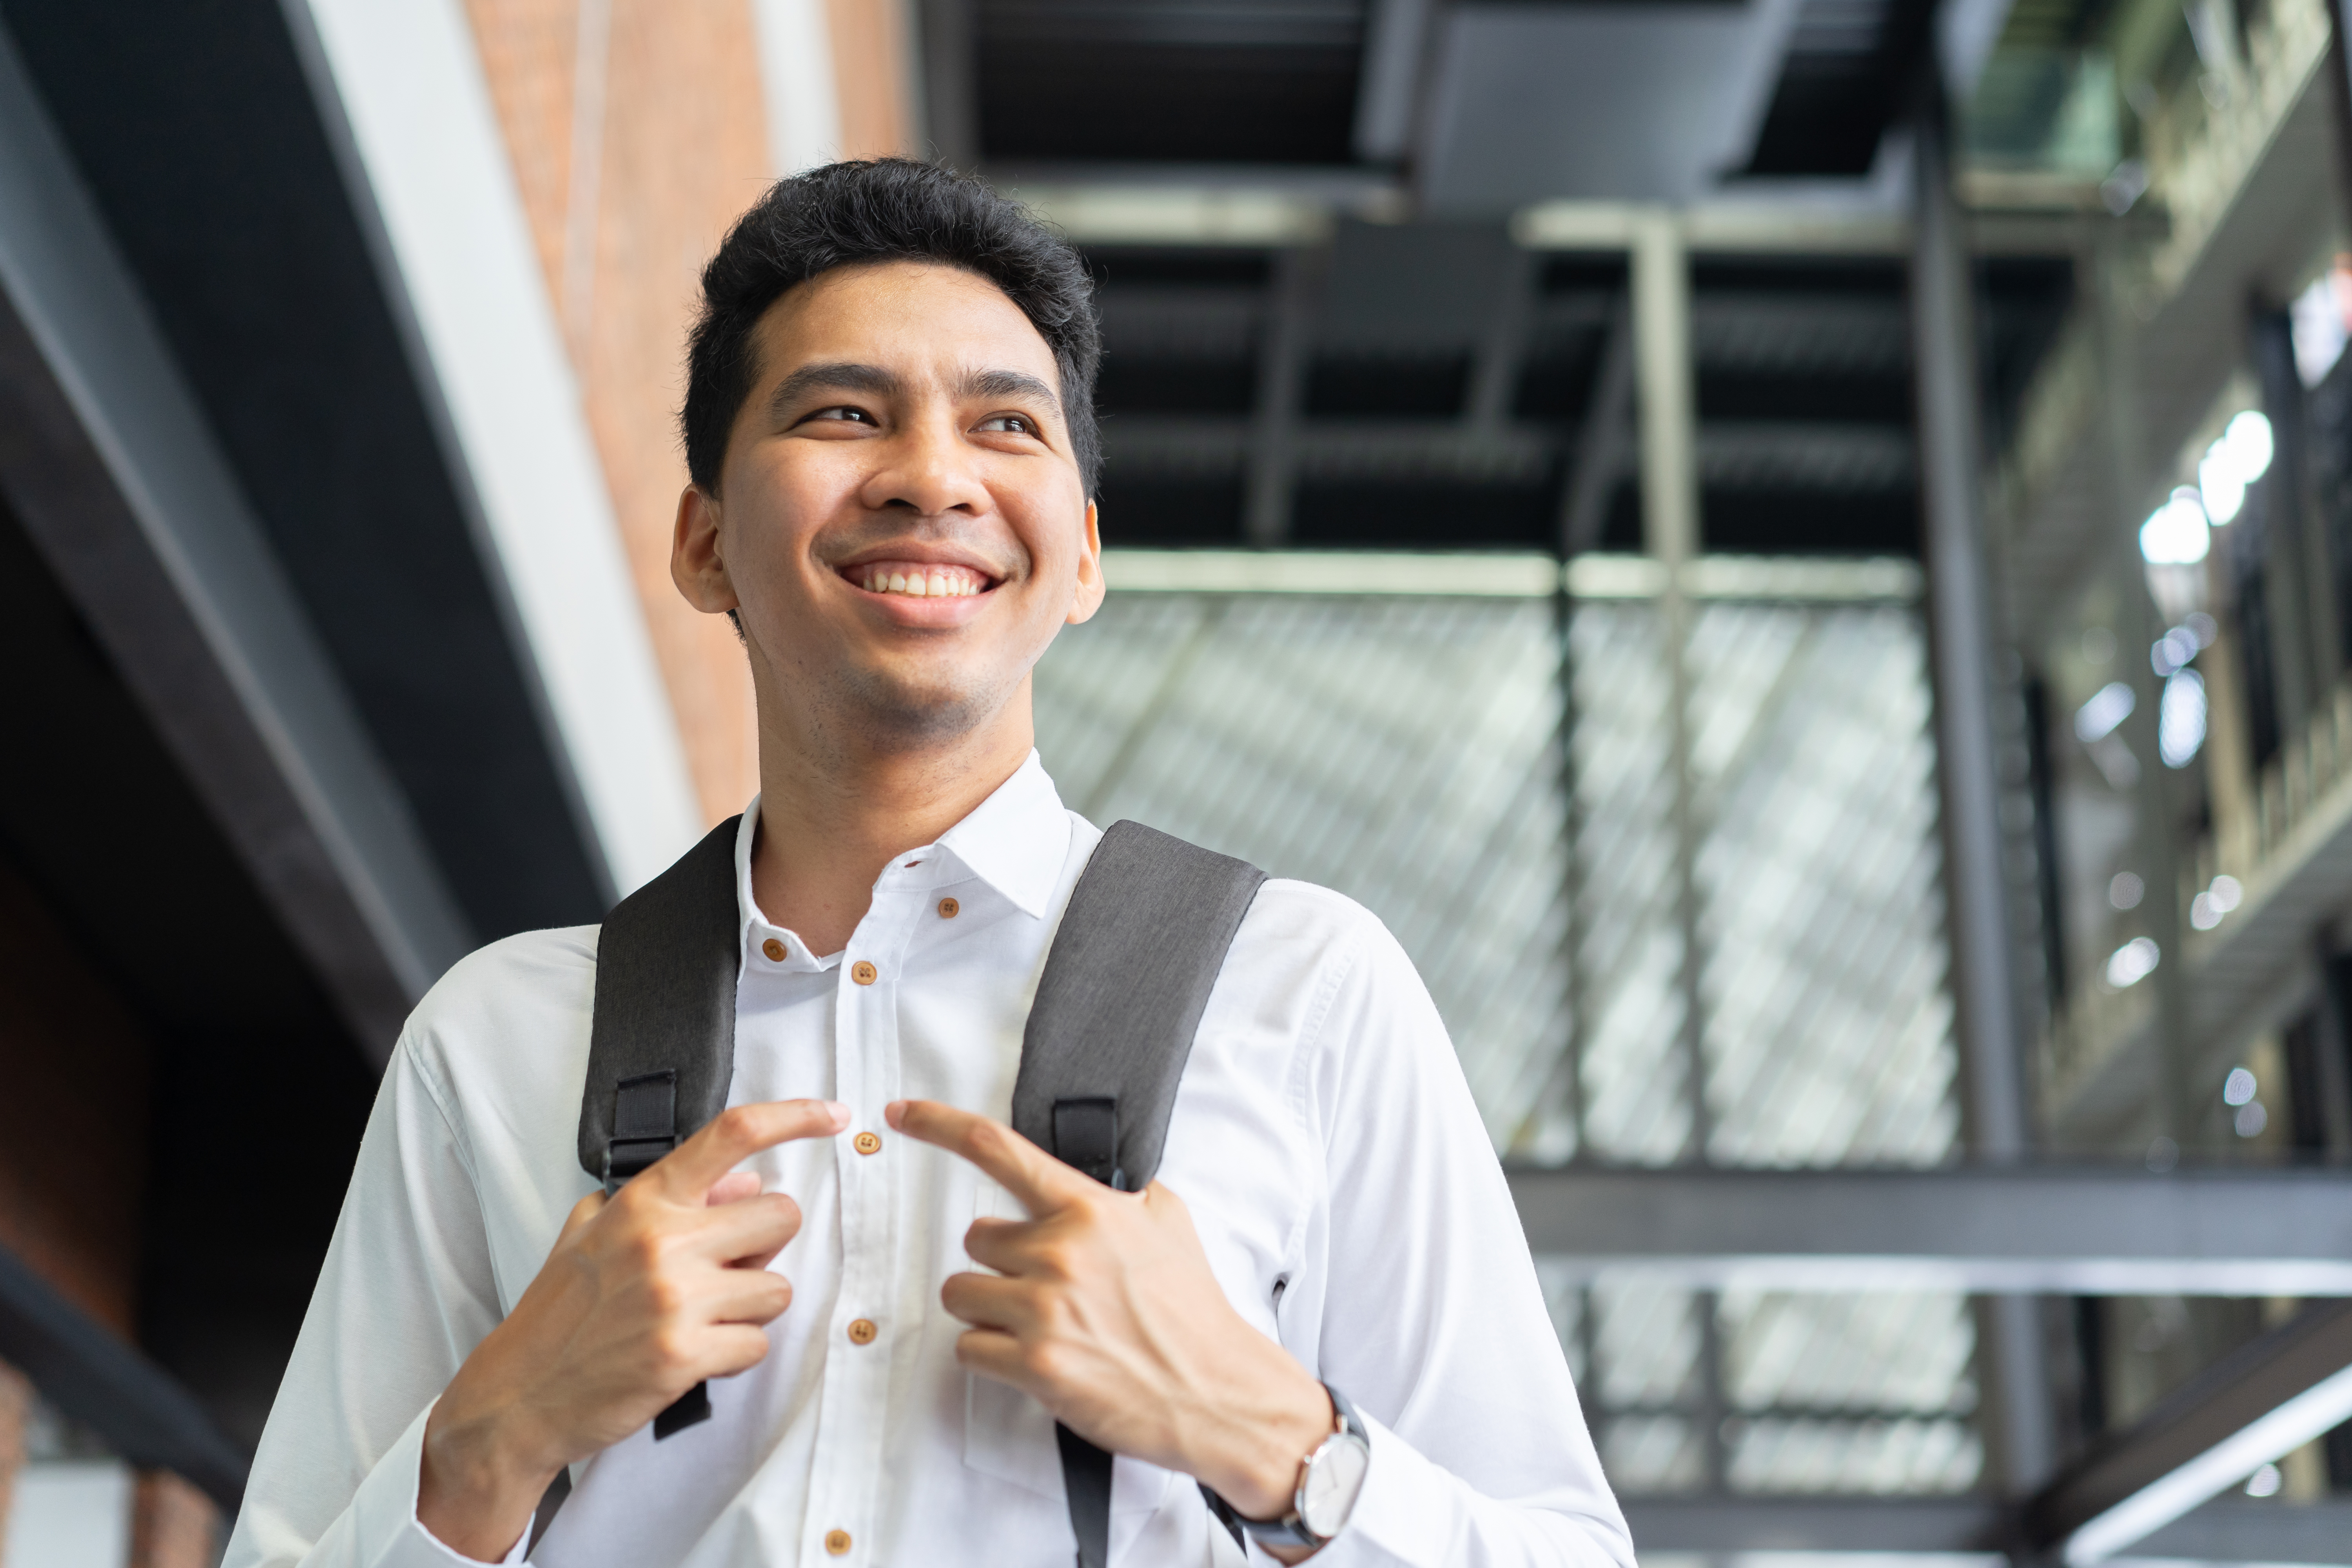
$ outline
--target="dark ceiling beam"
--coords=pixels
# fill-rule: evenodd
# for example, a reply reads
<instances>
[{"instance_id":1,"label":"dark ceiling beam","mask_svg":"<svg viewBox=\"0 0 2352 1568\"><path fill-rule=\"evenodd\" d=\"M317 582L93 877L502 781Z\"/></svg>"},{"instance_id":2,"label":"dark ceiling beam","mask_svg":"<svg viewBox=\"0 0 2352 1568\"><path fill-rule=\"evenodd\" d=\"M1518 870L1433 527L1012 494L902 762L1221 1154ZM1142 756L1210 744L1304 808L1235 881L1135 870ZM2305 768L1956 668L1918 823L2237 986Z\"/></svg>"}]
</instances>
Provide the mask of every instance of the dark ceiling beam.
<instances>
[{"instance_id":1,"label":"dark ceiling beam","mask_svg":"<svg viewBox=\"0 0 2352 1568\"><path fill-rule=\"evenodd\" d=\"M2352 1418L2352 1300L2307 1307L2299 1317L2204 1370L2128 1427L2095 1445L2025 1509L2024 1522L2034 1545L2059 1550L2068 1568L2087 1568L2129 1548L2244 1479L2253 1470ZM2241 1561L2261 1561L2263 1557L2233 1542L2231 1555Z\"/></svg>"},{"instance_id":2,"label":"dark ceiling beam","mask_svg":"<svg viewBox=\"0 0 2352 1568\"><path fill-rule=\"evenodd\" d=\"M1703 369L1719 365L1759 366L1831 374L1875 370L1901 373L1908 363L1908 320L1902 300L1701 290L1692 303L1694 347ZM1135 355L1165 354L1196 357L1246 342L1267 310L1267 296L1261 290L1225 287L1186 289L1112 283L1098 295L1107 335L1117 336L1117 352ZM1498 311L1517 335L1606 329L1621 308L1612 293L1592 290L1528 299L1516 321Z\"/></svg>"},{"instance_id":3,"label":"dark ceiling beam","mask_svg":"<svg viewBox=\"0 0 2352 1568\"><path fill-rule=\"evenodd\" d=\"M1755 176L1861 176L1870 173L1886 130L1905 106L1917 71L1932 48L1937 0L1801 0L1799 17L1745 174Z\"/></svg>"},{"instance_id":4,"label":"dark ceiling beam","mask_svg":"<svg viewBox=\"0 0 2352 1568\"><path fill-rule=\"evenodd\" d=\"M410 1005L474 941L408 810L247 506L243 494L91 205L4 30L0 33L0 481L11 508L49 563L373 1060L386 1057Z\"/></svg>"},{"instance_id":5,"label":"dark ceiling beam","mask_svg":"<svg viewBox=\"0 0 2352 1568\"><path fill-rule=\"evenodd\" d=\"M125 0L96 8L0 0L0 21L130 279L260 532L470 927L483 941L524 929L593 921L609 903L608 878L457 426L307 5L275 0Z\"/></svg>"},{"instance_id":6,"label":"dark ceiling beam","mask_svg":"<svg viewBox=\"0 0 2352 1568\"><path fill-rule=\"evenodd\" d=\"M0 1245L0 1360L21 1370L52 1407L99 1435L112 1451L135 1467L176 1472L212 1499L226 1516L234 1517L241 1500L249 1462L183 1384L76 1307L6 1247Z\"/></svg>"},{"instance_id":7,"label":"dark ceiling beam","mask_svg":"<svg viewBox=\"0 0 2352 1568\"><path fill-rule=\"evenodd\" d=\"M1508 1178L1532 1249L1583 1275L1630 1267L1705 1286L1747 1280L1801 1289L1947 1289L1983 1292L2352 1296L2352 1170L2182 1169L2159 1176L2132 1166L1762 1171L1589 1169L1515 1170Z\"/></svg>"},{"instance_id":8,"label":"dark ceiling beam","mask_svg":"<svg viewBox=\"0 0 2352 1568\"><path fill-rule=\"evenodd\" d=\"M1317 417L1297 420L1280 435L1284 473L1314 477L1442 476L1510 482L1532 482L1552 470L1569 438L1559 429L1519 420L1482 430L1457 419ZM1701 426L1696 443L1701 482L1728 488L1877 493L1907 488L1913 472L1912 438L1903 427L1863 425L1721 421ZM1106 453L1121 472L1233 474L1271 450L1265 420L1135 415L1114 419L1105 426ZM1630 472L1631 448L1620 450L1615 478Z\"/></svg>"}]
</instances>

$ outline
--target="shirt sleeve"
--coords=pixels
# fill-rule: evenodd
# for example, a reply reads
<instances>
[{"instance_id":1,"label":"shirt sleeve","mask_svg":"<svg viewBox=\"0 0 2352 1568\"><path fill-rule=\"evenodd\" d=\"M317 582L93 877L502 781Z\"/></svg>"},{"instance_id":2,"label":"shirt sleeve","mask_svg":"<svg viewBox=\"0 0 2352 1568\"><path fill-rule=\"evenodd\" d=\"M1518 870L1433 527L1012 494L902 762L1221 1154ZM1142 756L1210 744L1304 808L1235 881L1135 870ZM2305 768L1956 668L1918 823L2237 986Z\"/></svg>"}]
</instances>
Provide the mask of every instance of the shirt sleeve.
<instances>
[{"instance_id":1,"label":"shirt sleeve","mask_svg":"<svg viewBox=\"0 0 2352 1568\"><path fill-rule=\"evenodd\" d=\"M472 1562L438 1542L415 1520L423 1441L428 1410L467 1355L502 1316L475 1185L448 1119L404 1038L386 1070L321 1273L262 1437L223 1568L451 1568ZM525 1542L519 1542L505 1562L521 1562Z\"/></svg>"},{"instance_id":2,"label":"shirt sleeve","mask_svg":"<svg viewBox=\"0 0 2352 1568\"><path fill-rule=\"evenodd\" d=\"M1337 986L1307 1064L1307 1102L1324 1136L1329 1186L1307 1268L1318 1334L1315 1364L1358 1407L1370 1431L1371 1466L1347 1527L1313 1559L1320 1568L1508 1568L1535 1564L1633 1568L1631 1537L1600 1466L1502 1170L1436 1009L1402 949L1368 915L1351 963Z\"/></svg>"}]
</instances>

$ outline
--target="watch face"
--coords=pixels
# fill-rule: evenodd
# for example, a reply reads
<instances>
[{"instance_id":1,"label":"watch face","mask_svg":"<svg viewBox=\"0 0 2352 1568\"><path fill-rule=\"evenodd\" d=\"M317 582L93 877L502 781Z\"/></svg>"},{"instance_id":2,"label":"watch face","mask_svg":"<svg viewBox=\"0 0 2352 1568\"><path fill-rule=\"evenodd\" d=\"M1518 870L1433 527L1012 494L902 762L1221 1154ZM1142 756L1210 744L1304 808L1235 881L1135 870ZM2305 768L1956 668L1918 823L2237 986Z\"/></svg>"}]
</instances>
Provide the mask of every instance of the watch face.
<instances>
[{"instance_id":1,"label":"watch face","mask_svg":"<svg viewBox=\"0 0 2352 1568\"><path fill-rule=\"evenodd\" d=\"M1316 1455L1298 1489L1299 1521L1316 1536L1327 1539L1339 1533L1347 1522L1363 1484L1370 1464L1369 1446L1362 1437L1349 1432L1333 1436Z\"/></svg>"}]
</instances>

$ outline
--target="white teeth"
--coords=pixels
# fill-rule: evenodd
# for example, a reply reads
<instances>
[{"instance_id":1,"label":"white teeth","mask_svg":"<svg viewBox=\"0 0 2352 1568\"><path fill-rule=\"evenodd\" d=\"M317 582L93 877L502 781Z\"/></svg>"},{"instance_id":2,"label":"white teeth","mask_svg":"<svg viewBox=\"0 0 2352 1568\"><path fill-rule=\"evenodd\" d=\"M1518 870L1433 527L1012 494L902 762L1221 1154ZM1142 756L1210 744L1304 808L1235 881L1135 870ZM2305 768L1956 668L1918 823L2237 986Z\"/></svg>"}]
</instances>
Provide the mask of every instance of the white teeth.
<instances>
[{"instance_id":1,"label":"white teeth","mask_svg":"<svg viewBox=\"0 0 2352 1568\"><path fill-rule=\"evenodd\" d=\"M863 586L869 592L922 597L933 596L954 597L973 596L984 591L986 585L962 571L942 571L905 573L869 569L862 576Z\"/></svg>"}]
</instances>

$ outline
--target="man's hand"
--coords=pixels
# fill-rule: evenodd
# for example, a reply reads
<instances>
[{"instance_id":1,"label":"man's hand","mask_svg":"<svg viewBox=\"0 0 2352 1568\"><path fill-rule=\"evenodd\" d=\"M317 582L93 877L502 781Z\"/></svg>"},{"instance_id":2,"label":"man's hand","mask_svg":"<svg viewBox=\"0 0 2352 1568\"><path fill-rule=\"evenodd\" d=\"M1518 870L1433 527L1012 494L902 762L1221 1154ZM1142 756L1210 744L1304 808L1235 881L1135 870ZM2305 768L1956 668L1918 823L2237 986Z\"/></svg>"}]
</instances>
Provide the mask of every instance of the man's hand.
<instances>
[{"instance_id":1,"label":"man's hand","mask_svg":"<svg viewBox=\"0 0 2352 1568\"><path fill-rule=\"evenodd\" d=\"M729 1110L609 1199L592 1194L573 1208L547 1261L509 1314L472 1352L443 1394L426 1426L417 1518L435 1537L459 1553L495 1562L513 1547L556 1471L634 1433L697 1383L741 1372L761 1360L769 1345L763 1327L787 1310L792 1287L767 1266L800 1229L801 1212L789 1195L760 1194L758 1177L731 1168L757 1152L791 1140L835 1135L847 1126L848 1109L832 1101L801 1100L748 1104Z\"/></svg>"},{"instance_id":2,"label":"man's hand","mask_svg":"<svg viewBox=\"0 0 2352 1568\"><path fill-rule=\"evenodd\" d=\"M899 1131L965 1157L1013 1194L1033 1216L1024 1222L982 1218L967 1233L968 1254L998 1274L955 1274L941 1290L947 1311L972 1327L957 1341L960 1363L1031 1394L1065 1425L1098 1446L1196 1477L1248 1518L1276 1518L1288 1511L1301 1461L1333 1428L1328 1394L1288 1352L1238 1315L1217 1283L1183 1202L1157 1181L1139 1194L1119 1193L1060 1163L1004 1124L936 1102L914 1100L889 1105L885 1119Z\"/></svg>"}]
</instances>

